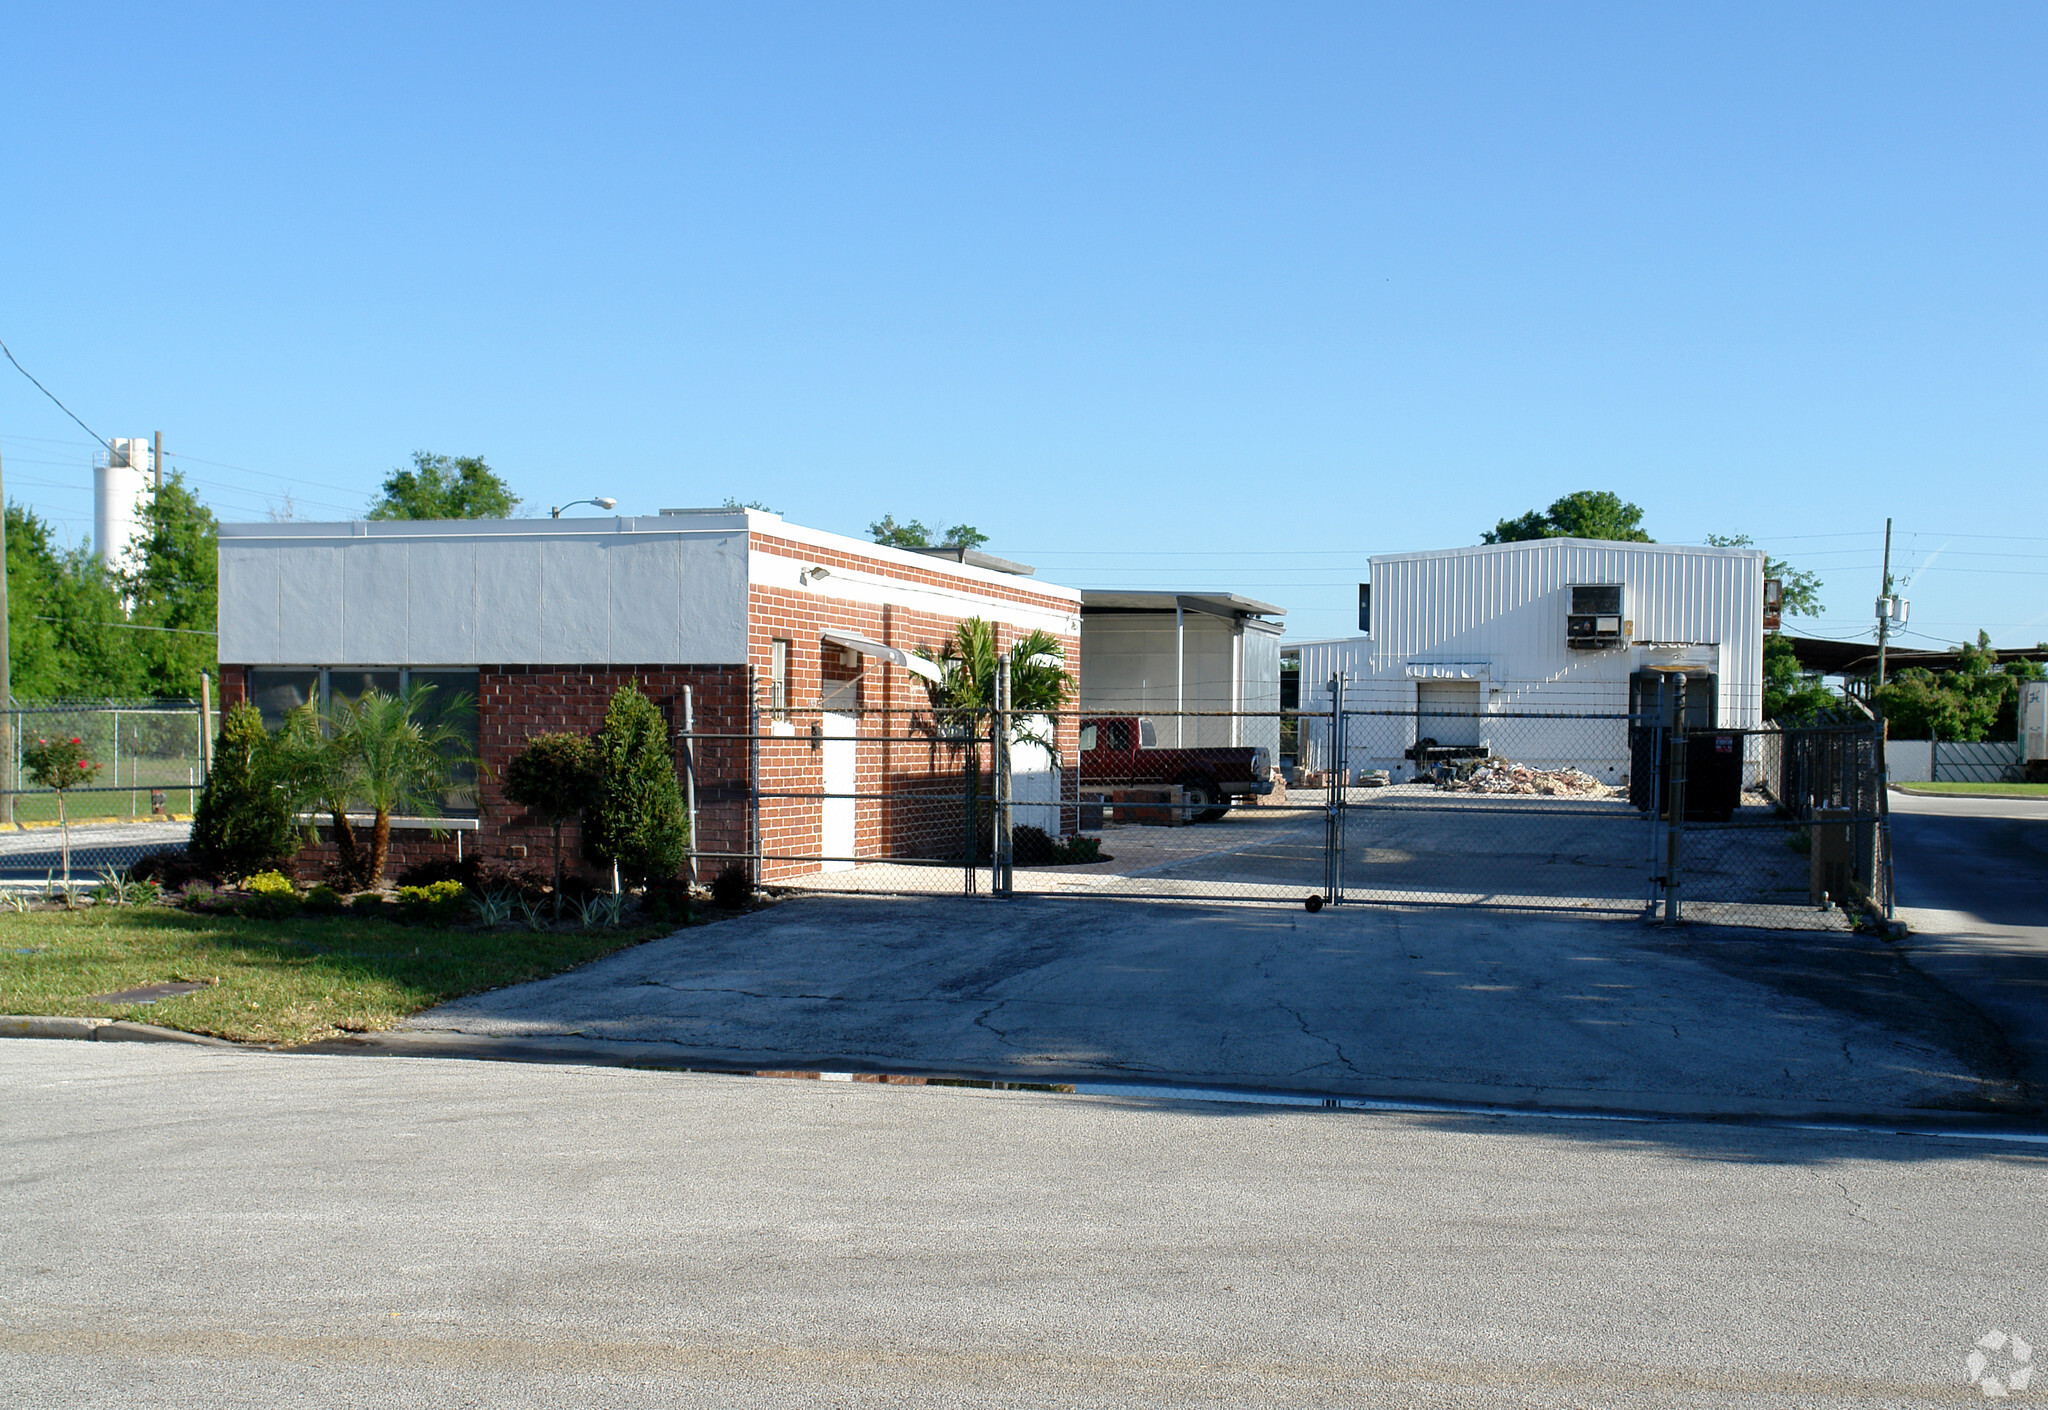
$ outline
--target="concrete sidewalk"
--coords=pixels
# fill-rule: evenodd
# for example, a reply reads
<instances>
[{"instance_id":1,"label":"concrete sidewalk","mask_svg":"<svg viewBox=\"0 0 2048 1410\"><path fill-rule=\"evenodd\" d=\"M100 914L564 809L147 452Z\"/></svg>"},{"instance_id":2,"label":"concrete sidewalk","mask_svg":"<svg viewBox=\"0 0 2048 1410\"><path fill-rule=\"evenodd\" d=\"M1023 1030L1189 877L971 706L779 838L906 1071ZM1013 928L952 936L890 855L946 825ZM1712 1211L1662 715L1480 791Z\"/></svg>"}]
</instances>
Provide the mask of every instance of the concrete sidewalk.
<instances>
[{"instance_id":1,"label":"concrete sidewalk","mask_svg":"<svg viewBox=\"0 0 2048 1410\"><path fill-rule=\"evenodd\" d=\"M367 1044L395 1051L456 1051L465 1039L582 1039L662 1045L658 1060L709 1065L939 1073L1039 1082L1109 1077L1375 1095L1686 1112L1893 1112L1926 1108L2013 1107L2012 1060L1977 1014L1875 940L1851 935L1762 935L1690 929L1671 934L1636 922L1531 920L1452 909L1424 914L1354 906L1315 915L1276 908L1025 897L1010 901L849 896L797 898L747 918L679 933L550 980L471 997L415 1016L400 1033Z\"/></svg>"}]
</instances>

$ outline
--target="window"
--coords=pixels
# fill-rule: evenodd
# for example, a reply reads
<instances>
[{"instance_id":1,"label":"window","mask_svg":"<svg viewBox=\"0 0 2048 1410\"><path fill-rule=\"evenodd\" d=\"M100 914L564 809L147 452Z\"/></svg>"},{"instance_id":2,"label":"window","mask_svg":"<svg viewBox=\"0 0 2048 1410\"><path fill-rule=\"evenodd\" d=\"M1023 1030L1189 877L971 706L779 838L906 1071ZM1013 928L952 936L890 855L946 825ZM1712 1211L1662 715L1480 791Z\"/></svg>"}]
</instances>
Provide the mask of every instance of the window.
<instances>
[{"instance_id":1,"label":"window","mask_svg":"<svg viewBox=\"0 0 2048 1410\"><path fill-rule=\"evenodd\" d=\"M251 668L248 678L249 694L269 729L278 729L292 710L311 704L323 716L373 690L392 696L412 689L425 692L414 713L424 724L447 724L458 738L462 758L453 771L452 786L441 795L440 804L444 813L459 816L476 814L474 757L478 748L478 672L474 669L425 669L334 666L323 668Z\"/></svg>"},{"instance_id":2,"label":"window","mask_svg":"<svg viewBox=\"0 0 2048 1410\"><path fill-rule=\"evenodd\" d=\"M1081 725L1079 733L1079 750L1084 753L1093 751L1097 745L1098 727L1093 723Z\"/></svg>"},{"instance_id":3,"label":"window","mask_svg":"<svg viewBox=\"0 0 2048 1410\"><path fill-rule=\"evenodd\" d=\"M1371 634L1371 584L1362 582L1358 589L1358 629L1363 634Z\"/></svg>"},{"instance_id":4,"label":"window","mask_svg":"<svg viewBox=\"0 0 2048 1410\"><path fill-rule=\"evenodd\" d=\"M790 641L783 639L773 639L770 645L769 707L772 719L779 721L787 719L789 697L789 677Z\"/></svg>"}]
</instances>

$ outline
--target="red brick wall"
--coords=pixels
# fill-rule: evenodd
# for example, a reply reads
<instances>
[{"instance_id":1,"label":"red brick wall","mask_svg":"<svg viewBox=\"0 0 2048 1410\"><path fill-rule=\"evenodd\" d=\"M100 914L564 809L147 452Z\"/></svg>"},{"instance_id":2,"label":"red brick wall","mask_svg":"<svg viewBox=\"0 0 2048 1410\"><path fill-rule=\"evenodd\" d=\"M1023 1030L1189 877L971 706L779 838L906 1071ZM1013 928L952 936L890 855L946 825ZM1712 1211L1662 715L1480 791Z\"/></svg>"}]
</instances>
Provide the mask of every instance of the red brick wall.
<instances>
[{"instance_id":1,"label":"red brick wall","mask_svg":"<svg viewBox=\"0 0 2048 1410\"><path fill-rule=\"evenodd\" d=\"M548 871L552 865L552 828L542 819L512 805L503 795L501 781L509 760L535 734L562 731L596 733L614 691L633 681L665 715L673 735L683 728L683 686L691 686L697 734L744 736L748 729L747 668L738 666L681 667L656 665L577 668L554 666L495 665L479 668L478 699L479 744L485 768L480 786L478 830L462 837L462 852L496 862ZM698 829L695 845L700 852L748 852L748 745L744 737L696 741ZM387 879L421 860L456 855L457 841L410 830L393 835ZM334 845L323 829L320 843L300 855L300 871L315 877L336 859ZM564 828L564 850L569 870L595 875L598 868L582 859L580 828L573 822ZM246 667L221 668L223 708L247 697ZM707 859L699 868L704 881L725 863ZM678 775L683 766L682 741L676 741Z\"/></svg>"},{"instance_id":2,"label":"red brick wall","mask_svg":"<svg viewBox=\"0 0 2048 1410\"><path fill-rule=\"evenodd\" d=\"M734 737L698 740L698 851L749 853L749 671L758 678L760 703L766 711L773 638L790 641L791 737L760 740L760 786L765 793L817 793L822 785L823 752L809 738L827 682L858 682L860 710L855 792L930 795L929 799L863 800L856 804L856 853L862 857L956 855L962 826L963 754L915 733L915 723L930 716L922 680L900 667L864 656L847 666L820 641L824 629L839 629L907 650L941 645L965 616L834 600L829 589L798 591L755 585L749 589L749 667L491 665L479 668L479 743L487 770L480 791L480 830L463 838L464 853L543 870L551 864L551 831L504 799L498 782L509 759L534 733L597 730L612 692L634 679L680 732L683 685L693 687L697 733ZM927 567L755 533L750 540L757 550L921 586L965 590L986 599L1076 618L1077 603L1028 584L969 581L936 562ZM760 849L769 857L813 857L822 850L821 806L816 798L762 800ZM456 844L416 833L394 836L390 874L429 856L453 856ZM245 667L221 668L222 709L247 697ZM814 861L769 860L763 881L815 871ZM1077 724L1070 715L1059 722L1060 754L1072 761L1078 749ZM1079 636L1058 632L1070 677L1079 680ZM582 860L578 828L565 828L565 851L571 868L596 869ZM332 859L332 843L324 840L300 860L310 874ZM1023 633L998 622L997 645L1005 649ZM726 861L706 857L698 872L707 881Z\"/></svg>"},{"instance_id":3,"label":"red brick wall","mask_svg":"<svg viewBox=\"0 0 2048 1410\"><path fill-rule=\"evenodd\" d=\"M789 703L796 737L761 741L763 793L816 792L822 784L822 755L809 738L826 684L857 678L862 712L857 729L855 792L864 796L855 810L855 854L860 857L956 856L963 825L964 755L915 733L916 722L930 718L929 698L921 679L904 668L864 655L853 668L840 665L837 650L821 643L821 632L834 628L898 648L939 647L971 612L953 615L830 599L829 579L820 592L754 585L749 591L750 657L766 704L774 638L790 641ZM817 870L815 863L793 859L823 854L822 810L816 799L763 799L760 817L764 880L772 881ZM1078 756L1078 722L1067 716L1057 723L1061 755L1070 761ZM1078 679L1079 637L1055 632L1064 646L1069 676ZM1005 649L1026 633L1009 624L996 623L997 647ZM1074 603L1031 593L1033 604L1072 614ZM876 560L837 555L862 572L882 571ZM929 803L914 797L880 798L884 795L934 795ZM985 808L990 785L985 775L980 786ZM938 577L935 582L958 588L959 580ZM1064 782L1071 799L1073 778Z\"/></svg>"}]
</instances>

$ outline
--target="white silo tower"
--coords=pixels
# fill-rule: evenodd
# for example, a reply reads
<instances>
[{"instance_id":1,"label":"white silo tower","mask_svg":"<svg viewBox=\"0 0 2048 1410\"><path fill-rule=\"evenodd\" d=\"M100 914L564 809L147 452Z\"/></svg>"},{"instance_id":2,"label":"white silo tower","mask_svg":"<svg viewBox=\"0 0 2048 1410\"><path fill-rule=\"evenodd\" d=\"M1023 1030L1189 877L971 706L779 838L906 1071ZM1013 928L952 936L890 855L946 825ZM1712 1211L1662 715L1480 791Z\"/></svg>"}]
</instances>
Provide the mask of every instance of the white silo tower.
<instances>
[{"instance_id":1,"label":"white silo tower","mask_svg":"<svg viewBox=\"0 0 2048 1410\"><path fill-rule=\"evenodd\" d=\"M145 535L143 510L153 494L153 459L150 441L145 438L117 438L110 441L106 451L95 457L94 550L109 573L121 574L133 571L140 563L140 541Z\"/></svg>"}]
</instances>

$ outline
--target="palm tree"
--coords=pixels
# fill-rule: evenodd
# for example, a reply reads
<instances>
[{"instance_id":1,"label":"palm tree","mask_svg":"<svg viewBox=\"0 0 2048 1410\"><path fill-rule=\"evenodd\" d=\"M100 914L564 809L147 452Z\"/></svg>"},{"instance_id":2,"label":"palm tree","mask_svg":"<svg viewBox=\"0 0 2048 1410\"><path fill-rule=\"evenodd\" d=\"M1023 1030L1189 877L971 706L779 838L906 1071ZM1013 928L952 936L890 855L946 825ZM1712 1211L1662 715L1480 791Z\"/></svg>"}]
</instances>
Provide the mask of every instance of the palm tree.
<instances>
[{"instance_id":1,"label":"palm tree","mask_svg":"<svg viewBox=\"0 0 2048 1410\"><path fill-rule=\"evenodd\" d=\"M367 887L380 885L389 849L391 817L396 813L438 816L441 796L471 752L466 740L444 718L467 703L462 697L452 698L434 720L424 708L434 688L420 685L391 696L372 690L353 702L344 702L328 716L326 750L330 758L322 780L327 806L338 816L337 843L347 831L345 813L335 805L339 799L360 800L374 814L369 852L361 874Z\"/></svg>"},{"instance_id":2,"label":"palm tree","mask_svg":"<svg viewBox=\"0 0 2048 1410\"><path fill-rule=\"evenodd\" d=\"M937 651L921 646L916 653L940 666L942 680L925 682L933 708L932 737L967 751L966 767L970 817L979 811L979 750L974 745L981 721L995 704L998 652L993 625L977 617L961 621ZM1016 716L1047 715L1058 710L1069 697L1072 682L1064 669L1064 647L1057 637L1036 628L1015 642L1008 651L1013 740L1035 743L1057 758L1057 738L1014 723ZM973 848L978 823L970 825L968 847Z\"/></svg>"},{"instance_id":3,"label":"palm tree","mask_svg":"<svg viewBox=\"0 0 2048 1410\"><path fill-rule=\"evenodd\" d=\"M971 735L975 718L995 705L998 654L993 625L977 617L958 622L951 637L936 651L920 647L917 653L941 667L943 680L925 683L943 733L958 735L961 725ZM1064 668L1064 648L1059 639L1039 628L1018 639L1007 652L1011 665L1011 711L1025 716L1056 712L1069 698L1072 683ZM1033 739L1051 749L1052 742Z\"/></svg>"}]
</instances>

